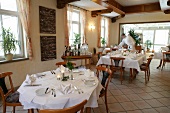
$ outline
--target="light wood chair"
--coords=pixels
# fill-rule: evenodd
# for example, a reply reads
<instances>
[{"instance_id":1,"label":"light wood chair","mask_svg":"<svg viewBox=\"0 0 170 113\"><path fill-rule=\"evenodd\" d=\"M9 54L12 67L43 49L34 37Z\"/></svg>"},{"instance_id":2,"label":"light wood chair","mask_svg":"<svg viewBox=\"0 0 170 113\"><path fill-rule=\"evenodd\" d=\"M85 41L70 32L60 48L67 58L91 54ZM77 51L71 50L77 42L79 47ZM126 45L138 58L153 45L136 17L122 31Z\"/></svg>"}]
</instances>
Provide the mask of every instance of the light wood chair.
<instances>
[{"instance_id":1,"label":"light wood chair","mask_svg":"<svg viewBox=\"0 0 170 113\"><path fill-rule=\"evenodd\" d=\"M141 72L142 71L146 72L145 73L145 83L146 85L147 81L149 81L150 75L150 65L152 58L153 57L149 57L147 60L147 62L140 65Z\"/></svg>"},{"instance_id":2,"label":"light wood chair","mask_svg":"<svg viewBox=\"0 0 170 113\"><path fill-rule=\"evenodd\" d=\"M165 66L165 63L170 62L170 52L162 52L163 56L162 61L162 67L161 69L162 71Z\"/></svg>"},{"instance_id":3,"label":"light wood chair","mask_svg":"<svg viewBox=\"0 0 170 113\"><path fill-rule=\"evenodd\" d=\"M58 68L61 64L62 65L66 67L67 62L57 62L56 65ZM76 63L71 62L73 66L76 66Z\"/></svg>"},{"instance_id":4,"label":"light wood chair","mask_svg":"<svg viewBox=\"0 0 170 113\"><path fill-rule=\"evenodd\" d=\"M96 67L97 71L96 74L99 79L99 75L101 71L103 74L103 76L101 82L102 86L104 87L101 91L99 97L103 97L104 95L105 99L105 104L107 112L108 113L107 97L107 93L108 85L111 79L112 73L112 71L108 68L100 66Z\"/></svg>"},{"instance_id":5,"label":"light wood chair","mask_svg":"<svg viewBox=\"0 0 170 113\"><path fill-rule=\"evenodd\" d=\"M110 50L106 50L106 54L112 51Z\"/></svg>"},{"instance_id":6,"label":"light wood chair","mask_svg":"<svg viewBox=\"0 0 170 113\"><path fill-rule=\"evenodd\" d=\"M2 98L3 109L3 113L6 113L6 106L12 106L13 108L13 113L15 113L15 107L18 106L22 106L20 102L19 101L19 92L16 91L15 93L14 89L13 84L11 76L13 73L11 72L3 72L5 73L0 73L0 94ZM8 78L10 85L10 89L7 89L5 81L6 78Z\"/></svg>"},{"instance_id":7,"label":"light wood chair","mask_svg":"<svg viewBox=\"0 0 170 113\"><path fill-rule=\"evenodd\" d=\"M123 74L124 70L123 65L125 58L119 57L110 57L111 61L110 69L111 69L113 73L117 71L121 72L120 73L120 79L122 85L123 78Z\"/></svg>"},{"instance_id":8,"label":"light wood chair","mask_svg":"<svg viewBox=\"0 0 170 113\"><path fill-rule=\"evenodd\" d=\"M83 113L84 106L87 102L87 100L85 100L79 104L76 105L68 108L61 109L51 110L53 109L39 110L39 113L78 113L76 112L80 111L80 113Z\"/></svg>"}]
</instances>

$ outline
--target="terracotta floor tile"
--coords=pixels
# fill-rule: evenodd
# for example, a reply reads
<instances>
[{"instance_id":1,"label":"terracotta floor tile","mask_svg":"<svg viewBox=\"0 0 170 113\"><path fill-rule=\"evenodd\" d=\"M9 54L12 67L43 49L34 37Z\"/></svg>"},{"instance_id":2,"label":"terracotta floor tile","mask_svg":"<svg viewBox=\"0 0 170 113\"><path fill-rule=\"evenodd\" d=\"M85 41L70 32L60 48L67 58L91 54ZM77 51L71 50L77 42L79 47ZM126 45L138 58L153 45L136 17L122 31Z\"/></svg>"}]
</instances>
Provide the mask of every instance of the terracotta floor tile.
<instances>
[{"instance_id":1,"label":"terracotta floor tile","mask_svg":"<svg viewBox=\"0 0 170 113\"><path fill-rule=\"evenodd\" d=\"M168 91L169 89L170 91L170 87L165 85L166 86L158 86L161 87L163 89Z\"/></svg>"},{"instance_id":2,"label":"terracotta floor tile","mask_svg":"<svg viewBox=\"0 0 170 113\"><path fill-rule=\"evenodd\" d=\"M145 93L143 92L145 91L140 88L133 88L132 90L136 93Z\"/></svg>"},{"instance_id":3,"label":"terracotta floor tile","mask_svg":"<svg viewBox=\"0 0 170 113\"><path fill-rule=\"evenodd\" d=\"M142 113L142 111L140 110L135 110L131 111L127 111L127 113Z\"/></svg>"},{"instance_id":4,"label":"terracotta floor tile","mask_svg":"<svg viewBox=\"0 0 170 113\"><path fill-rule=\"evenodd\" d=\"M136 94L131 94L129 95L125 95L132 101L139 100L143 100Z\"/></svg>"},{"instance_id":5,"label":"terracotta floor tile","mask_svg":"<svg viewBox=\"0 0 170 113\"><path fill-rule=\"evenodd\" d=\"M151 106L144 101L143 100L141 101L133 101L134 104L140 109L151 108Z\"/></svg>"},{"instance_id":6,"label":"terracotta floor tile","mask_svg":"<svg viewBox=\"0 0 170 113\"><path fill-rule=\"evenodd\" d=\"M164 89L163 89L158 86L153 86L149 88L153 89L155 91L164 91Z\"/></svg>"},{"instance_id":7,"label":"terracotta floor tile","mask_svg":"<svg viewBox=\"0 0 170 113\"><path fill-rule=\"evenodd\" d=\"M158 113L155 109L151 108L152 109L143 109L142 112L145 113Z\"/></svg>"},{"instance_id":8,"label":"terracotta floor tile","mask_svg":"<svg viewBox=\"0 0 170 113\"><path fill-rule=\"evenodd\" d=\"M162 104L163 104L167 106L170 106L170 98L161 98L156 100L160 101Z\"/></svg>"},{"instance_id":9,"label":"terracotta floor tile","mask_svg":"<svg viewBox=\"0 0 170 113\"><path fill-rule=\"evenodd\" d=\"M160 113L170 113L170 109L167 107L160 107L158 108L154 108Z\"/></svg>"},{"instance_id":10,"label":"terracotta floor tile","mask_svg":"<svg viewBox=\"0 0 170 113\"><path fill-rule=\"evenodd\" d=\"M125 95L130 94L134 94L134 92L130 89L121 89L121 93L122 91Z\"/></svg>"},{"instance_id":11,"label":"terracotta floor tile","mask_svg":"<svg viewBox=\"0 0 170 113\"><path fill-rule=\"evenodd\" d=\"M122 89L129 88L125 85L117 85L115 86L119 89Z\"/></svg>"},{"instance_id":12,"label":"terracotta floor tile","mask_svg":"<svg viewBox=\"0 0 170 113\"><path fill-rule=\"evenodd\" d=\"M142 93L138 94L141 98L145 100L146 99L152 99L153 97L147 93Z\"/></svg>"},{"instance_id":13,"label":"terracotta floor tile","mask_svg":"<svg viewBox=\"0 0 170 113\"><path fill-rule=\"evenodd\" d=\"M123 93L119 90L110 90L111 94L112 92L112 95L116 96L114 95L122 95Z\"/></svg>"},{"instance_id":14,"label":"terracotta floor tile","mask_svg":"<svg viewBox=\"0 0 170 113\"><path fill-rule=\"evenodd\" d=\"M158 93L162 94L164 97L170 97L170 92L168 91L163 91Z\"/></svg>"},{"instance_id":15,"label":"terracotta floor tile","mask_svg":"<svg viewBox=\"0 0 170 113\"><path fill-rule=\"evenodd\" d=\"M156 99L152 99L150 100L145 100L147 103L153 107L158 107L165 106L157 100Z\"/></svg>"},{"instance_id":16,"label":"terracotta floor tile","mask_svg":"<svg viewBox=\"0 0 170 113\"><path fill-rule=\"evenodd\" d=\"M107 101L108 104L119 102L112 96L108 97L107 98L108 103Z\"/></svg>"},{"instance_id":17,"label":"terracotta floor tile","mask_svg":"<svg viewBox=\"0 0 170 113\"><path fill-rule=\"evenodd\" d=\"M149 94L153 97L156 98L160 98L164 97L164 96L157 92L150 92L152 93L147 93Z\"/></svg>"},{"instance_id":18,"label":"terracotta floor tile","mask_svg":"<svg viewBox=\"0 0 170 113\"><path fill-rule=\"evenodd\" d=\"M153 89L149 87L141 88L145 91L143 92L154 92L154 90Z\"/></svg>"},{"instance_id":19,"label":"terracotta floor tile","mask_svg":"<svg viewBox=\"0 0 170 113\"><path fill-rule=\"evenodd\" d=\"M125 95L121 95L119 96L115 96L115 98L116 98L118 102L125 102L130 101Z\"/></svg>"},{"instance_id":20,"label":"terracotta floor tile","mask_svg":"<svg viewBox=\"0 0 170 113\"><path fill-rule=\"evenodd\" d=\"M124 103L120 103L126 111L129 110L134 110L139 109L131 102L122 102Z\"/></svg>"},{"instance_id":21,"label":"terracotta floor tile","mask_svg":"<svg viewBox=\"0 0 170 113\"><path fill-rule=\"evenodd\" d=\"M112 112L118 112L125 111L122 106L118 103L113 103L115 104L108 104L109 111Z\"/></svg>"}]
</instances>

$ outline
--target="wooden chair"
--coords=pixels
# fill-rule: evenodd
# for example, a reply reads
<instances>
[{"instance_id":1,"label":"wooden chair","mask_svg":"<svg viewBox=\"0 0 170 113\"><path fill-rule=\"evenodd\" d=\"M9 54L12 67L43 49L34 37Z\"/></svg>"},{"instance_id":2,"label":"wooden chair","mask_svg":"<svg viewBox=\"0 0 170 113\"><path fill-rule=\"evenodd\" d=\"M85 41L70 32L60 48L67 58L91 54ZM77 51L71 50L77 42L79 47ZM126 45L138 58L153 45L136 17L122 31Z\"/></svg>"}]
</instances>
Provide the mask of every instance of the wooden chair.
<instances>
[{"instance_id":1,"label":"wooden chair","mask_svg":"<svg viewBox=\"0 0 170 113\"><path fill-rule=\"evenodd\" d=\"M13 108L13 113L15 113L15 107L18 106L22 106L20 102L19 101L19 92L16 91L15 93L14 89L13 84L11 76L13 73L11 72L3 72L5 73L0 73L0 94L2 98L3 108L3 113L6 113L6 106L12 106ZM7 89L5 81L6 77L8 77L10 85L10 89Z\"/></svg>"},{"instance_id":2,"label":"wooden chair","mask_svg":"<svg viewBox=\"0 0 170 113\"><path fill-rule=\"evenodd\" d=\"M98 58L98 61L102 55L102 52L98 52L97 54Z\"/></svg>"},{"instance_id":3,"label":"wooden chair","mask_svg":"<svg viewBox=\"0 0 170 113\"><path fill-rule=\"evenodd\" d=\"M163 62L162 66L162 70L161 68L162 71L164 66L165 68L165 63L168 62L170 62L170 52L161 52L163 53L162 64Z\"/></svg>"},{"instance_id":4,"label":"wooden chair","mask_svg":"<svg viewBox=\"0 0 170 113\"><path fill-rule=\"evenodd\" d=\"M112 72L114 72L119 71L120 73L120 79L122 85L123 78L123 74L124 70L123 65L125 58L119 57L110 57L111 61L110 70L111 68Z\"/></svg>"},{"instance_id":5,"label":"wooden chair","mask_svg":"<svg viewBox=\"0 0 170 113\"><path fill-rule=\"evenodd\" d=\"M67 62L57 62L56 65L58 68L61 64L62 65L66 67ZM76 63L71 62L73 66L76 66Z\"/></svg>"},{"instance_id":6,"label":"wooden chair","mask_svg":"<svg viewBox=\"0 0 170 113\"><path fill-rule=\"evenodd\" d=\"M153 57L149 57L147 60L147 62L140 65L141 72L142 71L146 72L145 73L145 83L147 83L147 79L149 82L150 74L150 65L152 58ZM146 78L147 76L148 78L149 79Z\"/></svg>"},{"instance_id":7,"label":"wooden chair","mask_svg":"<svg viewBox=\"0 0 170 113\"><path fill-rule=\"evenodd\" d=\"M83 113L84 106L87 102L87 100L85 100L79 104L76 105L68 108L60 109L53 110L51 109L47 110L49 109L45 110L39 110L39 113L77 113L79 111L81 112L79 113ZM80 110L81 110L82 111L80 111Z\"/></svg>"},{"instance_id":8,"label":"wooden chair","mask_svg":"<svg viewBox=\"0 0 170 113\"><path fill-rule=\"evenodd\" d=\"M141 48L143 47L141 45L139 46L135 46L135 48L139 54L140 52L141 54L142 50L145 55L145 50Z\"/></svg>"},{"instance_id":9,"label":"wooden chair","mask_svg":"<svg viewBox=\"0 0 170 113\"><path fill-rule=\"evenodd\" d=\"M106 50L106 54L112 51L110 50Z\"/></svg>"},{"instance_id":10,"label":"wooden chair","mask_svg":"<svg viewBox=\"0 0 170 113\"><path fill-rule=\"evenodd\" d=\"M109 68L98 66L97 68L96 66L97 72L96 72L98 79L99 77L99 75L101 71L103 72L103 76L101 82L102 86L104 87L101 91L99 97L101 97L105 96L105 104L107 112L108 113L107 97L107 93L108 85L111 79L112 73L112 72Z\"/></svg>"}]
</instances>

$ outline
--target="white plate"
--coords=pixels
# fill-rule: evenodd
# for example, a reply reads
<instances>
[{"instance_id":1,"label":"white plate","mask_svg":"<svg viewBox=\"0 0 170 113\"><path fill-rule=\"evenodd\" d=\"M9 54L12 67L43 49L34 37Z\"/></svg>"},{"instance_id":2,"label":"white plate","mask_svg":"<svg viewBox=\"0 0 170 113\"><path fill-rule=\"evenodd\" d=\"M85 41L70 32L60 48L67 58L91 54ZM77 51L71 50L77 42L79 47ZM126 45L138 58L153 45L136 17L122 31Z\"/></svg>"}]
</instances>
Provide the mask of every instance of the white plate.
<instances>
[{"instance_id":1,"label":"white plate","mask_svg":"<svg viewBox=\"0 0 170 113\"><path fill-rule=\"evenodd\" d=\"M73 70L73 73L79 73L81 71L79 70Z\"/></svg>"},{"instance_id":2,"label":"white plate","mask_svg":"<svg viewBox=\"0 0 170 113\"><path fill-rule=\"evenodd\" d=\"M91 87L96 85L96 82L84 82L85 85Z\"/></svg>"},{"instance_id":3,"label":"white plate","mask_svg":"<svg viewBox=\"0 0 170 113\"><path fill-rule=\"evenodd\" d=\"M51 91L51 89L49 89L47 90L47 93L46 90L47 88L40 88L40 89L38 89L35 91L37 96L42 96L42 95L48 94ZM46 93L45 93L46 92Z\"/></svg>"}]
</instances>

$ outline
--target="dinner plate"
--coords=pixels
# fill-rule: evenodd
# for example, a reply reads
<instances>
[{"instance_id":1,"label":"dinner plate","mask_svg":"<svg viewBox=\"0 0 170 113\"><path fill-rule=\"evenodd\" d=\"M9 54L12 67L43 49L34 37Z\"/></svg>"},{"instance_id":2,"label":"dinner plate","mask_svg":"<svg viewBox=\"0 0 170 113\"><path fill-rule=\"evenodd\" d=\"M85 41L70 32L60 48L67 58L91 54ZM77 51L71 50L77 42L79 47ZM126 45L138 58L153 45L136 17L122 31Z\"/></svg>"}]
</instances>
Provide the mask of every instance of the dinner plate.
<instances>
[{"instance_id":1,"label":"dinner plate","mask_svg":"<svg viewBox=\"0 0 170 113\"><path fill-rule=\"evenodd\" d=\"M75 73L79 73L81 71L79 70L74 70L71 72Z\"/></svg>"},{"instance_id":2,"label":"dinner plate","mask_svg":"<svg viewBox=\"0 0 170 113\"><path fill-rule=\"evenodd\" d=\"M84 82L85 85L89 87L95 86L96 84L96 82Z\"/></svg>"},{"instance_id":3,"label":"dinner plate","mask_svg":"<svg viewBox=\"0 0 170 113\"><path fill-rule=\"evenodd\" d=\"M41 88L39 89L38 89L35 91L37 96L41 96L49 93L51 91L48 87L48 91L47 88ZM46 93L45 94L45 92L46 92Z\"/></svg>"}]
</instances>

